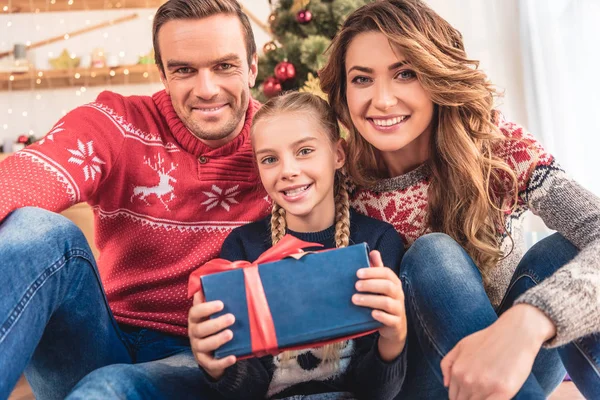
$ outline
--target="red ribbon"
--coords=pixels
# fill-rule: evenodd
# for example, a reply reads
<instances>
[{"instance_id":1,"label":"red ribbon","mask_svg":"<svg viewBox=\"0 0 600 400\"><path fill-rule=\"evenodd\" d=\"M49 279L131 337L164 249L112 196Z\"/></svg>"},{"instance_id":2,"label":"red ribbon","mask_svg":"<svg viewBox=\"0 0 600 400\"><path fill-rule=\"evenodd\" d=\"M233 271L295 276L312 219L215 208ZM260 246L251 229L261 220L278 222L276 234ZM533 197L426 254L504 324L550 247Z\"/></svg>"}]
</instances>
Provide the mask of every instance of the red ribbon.
<instances>
[{"instance_id":1,"label":"red ribbon","mask_svg":"<svg viewBox=\"0 0 600 400\"><path fill-rule=\"evenodd\" d=\"M277 244L263 253L252 263L245 261L229 261L222 259L213 259L194 271L190 276L188 283L188 297L192 297L196 292L202 290L200 277L216 273L242 268L244 273L247 304L248 310L252 352L258 357L270 354L274 355L279 352L275 329L271 313L258 270L258 265L281 260L286 257L303 252L304 247L323 247L323 244L305 242L290 235L285 235Z\"/></svg>"}]
</instances>

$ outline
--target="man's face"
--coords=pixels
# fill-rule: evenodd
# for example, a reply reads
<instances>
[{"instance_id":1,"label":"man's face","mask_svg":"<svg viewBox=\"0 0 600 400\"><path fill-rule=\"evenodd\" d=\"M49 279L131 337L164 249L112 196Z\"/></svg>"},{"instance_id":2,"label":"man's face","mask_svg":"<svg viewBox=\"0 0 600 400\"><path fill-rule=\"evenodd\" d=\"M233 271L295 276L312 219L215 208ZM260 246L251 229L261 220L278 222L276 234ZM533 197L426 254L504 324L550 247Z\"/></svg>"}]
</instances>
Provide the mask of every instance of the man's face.
<instances>
[{"instance_id":1,"label":"man's face","mask_svg":"<svg viewBox=\"0 0 600 400\"><path fill-rule=\"evenodd\" d=\"M257 56L253 56L252 64L248 65L244 34L239 19L235 16L220 14L201 19L168 21L159 29L158 38L164 70L162 81L178 116L192 133L209 146L218 147L230 141L239 134L244 124L250 94L249 87L254 86L257 70Z\"/></svg>"}]
</instances>

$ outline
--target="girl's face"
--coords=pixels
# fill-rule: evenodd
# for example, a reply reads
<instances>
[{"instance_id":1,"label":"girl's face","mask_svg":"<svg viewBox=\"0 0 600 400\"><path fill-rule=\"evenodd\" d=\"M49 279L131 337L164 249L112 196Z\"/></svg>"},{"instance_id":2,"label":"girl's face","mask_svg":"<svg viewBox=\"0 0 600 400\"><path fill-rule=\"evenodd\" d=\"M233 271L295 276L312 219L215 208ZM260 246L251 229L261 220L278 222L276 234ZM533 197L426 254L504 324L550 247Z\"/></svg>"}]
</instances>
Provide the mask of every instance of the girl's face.
<instances>
[{"instance_id":1,"label":"girl's face","mask_svg":"<svg viewBox=\"0 0 600 400\"><path fill-rule=\"evenodd\" d=\"M400 50L392 48L387 38L381 32L368 32L359 34L351 41L346 54L346 93L349 112L353 123L358 131L369 143L382 152L383 157L387 165L391 155L400 156L414 162L424 162L427 158L431 131L430 127L434 111L434 104L417 79L408 62Z\"/></svg>"},{"instance_id":2,"label":"girl's face","mask_svg":"<svg viewBox=\"0 0 600 400\"><path fill-rule=\"evenodd\" d=\"M286 224L292 230L303 232L323 231L334 223L334 178L336 170L344 165L345 155L341 142L332 144L323 127L318 124L313 117L306 113L284 113L258 121L253 130L252 143L262 182L270 197L286 211Z\"/></svg>"}]
</instances>

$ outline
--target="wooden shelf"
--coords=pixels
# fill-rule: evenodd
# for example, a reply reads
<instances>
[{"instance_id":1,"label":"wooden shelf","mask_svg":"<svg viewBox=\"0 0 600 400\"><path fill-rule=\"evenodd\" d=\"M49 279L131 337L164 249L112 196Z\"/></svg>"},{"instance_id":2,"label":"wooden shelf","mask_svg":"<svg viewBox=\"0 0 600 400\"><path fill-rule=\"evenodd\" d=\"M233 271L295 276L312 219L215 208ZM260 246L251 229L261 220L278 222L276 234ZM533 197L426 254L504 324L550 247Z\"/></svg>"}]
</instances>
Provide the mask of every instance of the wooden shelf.
<instances>
[{"instance_id":1,"label":"wooden shelf","mask_svg":"<svg viewBox=\"0 0 600 400\"><path fill-rule=\"evenodd\" d=\"M25 73L10 73L0 72L0 91L17 90L30 90L53 89L69 87L83 87L107 85L114 85L148 83L155 83L160 82L160 76L157 68L155 64L147 64L145 65L137 64L114 67L112 68L107 67L101 68L79 68L68 70L31 70Z\"/></svg>"},{"instance_id":2,"label":"wooden shelf","mask_svg":"<svg viewBox=\"0 0 600 400\"><path fill-rule=\"evenodd\" d=\"M157 8L167 0L0 0L0 13L33 13L42 12L65 11L102 10L135 8Z\"/></svg>"}]
</instances>

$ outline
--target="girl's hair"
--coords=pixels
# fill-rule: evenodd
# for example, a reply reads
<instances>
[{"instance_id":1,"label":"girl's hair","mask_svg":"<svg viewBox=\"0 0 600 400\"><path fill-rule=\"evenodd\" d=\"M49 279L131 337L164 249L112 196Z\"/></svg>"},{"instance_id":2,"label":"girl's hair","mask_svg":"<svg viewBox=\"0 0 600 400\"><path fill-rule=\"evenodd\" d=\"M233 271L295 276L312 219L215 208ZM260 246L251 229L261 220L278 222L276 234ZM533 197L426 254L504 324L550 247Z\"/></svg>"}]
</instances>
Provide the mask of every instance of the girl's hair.
<instances>
[{"instance_id":1,"label":"girl's hair","mask_svg":"<svg viewBox=\"0 0 600 400\"><path fill-rule=\"evenodd\" d=\"M338 142L341 138L338 122L335 114L326 101L313 94L305 92L289 92L271 99L261 107L254 117L251 131L253 135L258 122L284 113L301 114L313 119L321 128L321 132L327 135L333 145ZM335 239L336 247L345 247L349 245L350 227L350 211L347 176L343 169L336 170L334 191L335 201ZM286 227L285 210L273 202L271 222L271 236L273 245L277 244L286 233ZM323 361L339 361L339 354L346 342L342 342L324 346ZM299 354L293 351L281 353L282 360L288 360Z\"/></svg>"},{"instance_id":2,"label":"girl's hair","mask_svg":"<svg viewBox=\"0 0 600 400\"><path fill-rule=\"evenodd\" d=\"M494 97L497 93L483 72L478 69L478 61L467 59L461 34L420 0L383 0L368 4L358 9L349 16L330 45L328 62L320 73L321 85L337 115L349 131L348 169L353 181L364 187L369 187L388 175L378 150L365 140L355 128L350 117L346 96L346 53L351 42L357 35L367 32L383 33L391 45L401 50L434 104L435 111L431 126L433 132L428 163L432 171L428 195L428 224L431 230L443 232L451 236L466 249L480 269L484 282L488 283L489 272L502 257L496 232L503 229L503 209L515 205L518 193L517 178L509 165L494 154L494 149L505 138L494 123L496 115L493 109ZM501 204L506 194L513 198L513 205Z\"/></svg>"}]
</instances>

